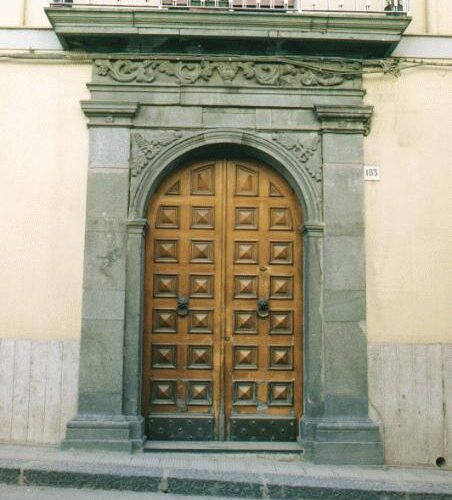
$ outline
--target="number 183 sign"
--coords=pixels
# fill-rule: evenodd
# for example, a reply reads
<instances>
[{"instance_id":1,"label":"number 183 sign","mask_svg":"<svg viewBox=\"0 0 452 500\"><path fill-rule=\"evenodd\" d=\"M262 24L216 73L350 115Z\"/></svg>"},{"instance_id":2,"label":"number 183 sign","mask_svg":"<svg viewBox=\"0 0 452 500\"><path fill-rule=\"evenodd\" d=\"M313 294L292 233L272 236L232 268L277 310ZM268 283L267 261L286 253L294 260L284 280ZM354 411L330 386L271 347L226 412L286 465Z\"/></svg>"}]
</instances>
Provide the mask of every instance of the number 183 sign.
<instances>
[{"instance_id":1,"label":"number 183 sign","mask_svg":"<svg viewBox=\"0 0 452 500\"><path fill-rule=\"evenodd\" d=\"M380 168L377 166L364 166L364 180L369 181L380 181Z\"/></svg>"}]
</instances>

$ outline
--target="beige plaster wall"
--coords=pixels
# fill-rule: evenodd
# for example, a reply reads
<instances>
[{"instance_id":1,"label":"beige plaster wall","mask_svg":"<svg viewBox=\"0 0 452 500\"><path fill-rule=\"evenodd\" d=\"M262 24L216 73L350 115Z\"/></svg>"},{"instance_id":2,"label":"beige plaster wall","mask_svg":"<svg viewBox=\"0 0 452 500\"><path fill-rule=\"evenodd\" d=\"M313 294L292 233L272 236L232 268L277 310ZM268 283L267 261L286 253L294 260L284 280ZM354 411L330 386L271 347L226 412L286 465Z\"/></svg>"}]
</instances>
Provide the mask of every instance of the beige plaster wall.
<instances>
[{"instance_id":1,"label":"beige plaster wall","mask_svg":"<svg viewBox=\"0 0 452 500\"><path fill-rule=\"evenodd\" d=\"M0 258L0 337L67 340L80 338L81 301L88 137L85 118L79 106L80 99L89 98L85 83L90 79L90 65L77 65L0 62L0 69L0 213L0 232L2 236Z\"/></svg>"},{"instance_id":2,"label":"beige plaster wall","mask_svg":"<svg viewBox=\"0 0 452 500\"><path fill-rule=\"evenodd\" d=\"M24 0L10 0L0 2L0 27L11 26L24 26Z\"/></svg>"},{"instance_id":3,"label":"beige plaster wall","mask_svg":"<svg viewBox=\"0 0 452 500\"><path fill-rule=\"evenodd\" d=\"M448 35L452 35L452 4L451 0L410 0L410 15L414 18L407 31L408 34Z\"/></svg>"},{"instance_id":4,"label":"beige plaster wall","mask_svg":"<svg viewBox=\"0 0 452 500\"><path fill-rule=\"evenodd\" d=\"M443 35L452 34L452 0L410 0L410 13L414 18L407 32L411 34L441 34ZM44 27L49 27L50 25L44 12L43 7L48 5L49 0L4 0L0 2L0 27L11 26ZM134 3L129 0L123 0L123 3ZM78 0L83 4L89 0ZM103 0L97 0L100 4ZM380 0L372 0L376 3Z\"/></svg>"},{"instance_id":5,"label":"beige plaster wall","mask_svg":"<svg viewBox=\"0 0 452 500\"><path fill-rule=\"evenodd\" d=\"M87 150L88 145L86 123L79 106L80 99L89 97L84 83L90 79L90 65L68 65L1 63L0 95L5 96L1 102L0 125L3 132L0 136L1 165L0 174L0 228L2 235L0 305L0 336L39 339L77 339L80 331L80 297L82 286L83 237ZM381 166L381 182L366 183L368 314L369 341L376 342L436 343L452 341L452 256L452 167L452 127L449 111L452 107L452 70L418 69L405 72L401 78L377 76L366 77L366 102L376 106L372 132L365 142L366 163Z\"/></svg>"},{"instance_id":6,"label":"beige plaster wall","mask_svg":"<svg viewBox=\"0 0 452 500\"><path fill-rule=\"evenodd\" d=\"M452 342L452 123L450 112L452 108L452 69L433 69L424 68L405 71L400 78L384 76L371 76L364 78L367 91L366 102L376 106L371 135L365 140L365 160L368 165L379 165L381 169L381 182L366 182L366 223L368 310L368 335L371 342L435 343Z\"/></svg>"},{"instance_id":7,"label":"beige plaster wall","mask_svg":"<svg viewBox=\"0 0 452 500\"><path fill-rule=\"evenodd\" d=\"M12 26L31 27L51 27L44 12L43 8L49 4L49 0L4 0L0 2L0 27Z\"/></svg>"}]
</instances>

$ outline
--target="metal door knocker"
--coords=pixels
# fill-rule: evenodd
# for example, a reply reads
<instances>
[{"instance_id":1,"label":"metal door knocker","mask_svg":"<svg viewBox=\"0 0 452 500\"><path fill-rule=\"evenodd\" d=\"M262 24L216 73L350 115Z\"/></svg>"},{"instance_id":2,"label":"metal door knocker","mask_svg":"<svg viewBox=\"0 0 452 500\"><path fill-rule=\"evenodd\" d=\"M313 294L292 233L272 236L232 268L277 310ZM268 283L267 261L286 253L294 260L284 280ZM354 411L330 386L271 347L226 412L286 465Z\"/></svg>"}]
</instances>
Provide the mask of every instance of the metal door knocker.
<instances>
[{"instance_id":1,"label":"metal door knocker","mask_svg":"<svg viewBox=\"0 0 452 500\"><path fill-rule=\"evenodd\" d=\"M184 297L178 297L177 299L177 303L176 312L178 316L183 317L184 317L188 315L189 309L188 298Z\"/></svg>"},{"instance_id":2,"label":"metal door knocker","mask_svg":"<svg viewBox=\"0 0 452 500\"><path fill-rule=\"evenodd\" d=\"M269 305L268 300L264 299L259 299L257 305L257 314L259 318L268 318L271 312L269 308Z\"/></svg>"}]
</instances>

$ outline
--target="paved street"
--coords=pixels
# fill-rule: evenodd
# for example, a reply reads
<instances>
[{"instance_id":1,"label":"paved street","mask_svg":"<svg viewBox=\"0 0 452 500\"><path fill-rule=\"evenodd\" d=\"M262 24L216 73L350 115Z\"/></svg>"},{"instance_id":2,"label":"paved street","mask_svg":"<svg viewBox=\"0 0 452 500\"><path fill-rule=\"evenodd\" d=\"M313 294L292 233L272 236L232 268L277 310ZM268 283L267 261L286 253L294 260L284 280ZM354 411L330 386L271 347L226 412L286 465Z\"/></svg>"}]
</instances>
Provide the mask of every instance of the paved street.
<instances>
[{"instance_id":1,"label":"paved street","mask_svg":"<svg viewBox=\"0 0 452 500\"><path fill-rule=\"evenodd\" d=\"M94 490L65 488L32 487L24 486L12 486L0 484L0 499L3 500L199 500L199 496L185 496L160 493L142 493ZM227 500L223 497L203 497L203 500ZM233 500L241 500L236 498Z\"/></svg>"}]
</instances>

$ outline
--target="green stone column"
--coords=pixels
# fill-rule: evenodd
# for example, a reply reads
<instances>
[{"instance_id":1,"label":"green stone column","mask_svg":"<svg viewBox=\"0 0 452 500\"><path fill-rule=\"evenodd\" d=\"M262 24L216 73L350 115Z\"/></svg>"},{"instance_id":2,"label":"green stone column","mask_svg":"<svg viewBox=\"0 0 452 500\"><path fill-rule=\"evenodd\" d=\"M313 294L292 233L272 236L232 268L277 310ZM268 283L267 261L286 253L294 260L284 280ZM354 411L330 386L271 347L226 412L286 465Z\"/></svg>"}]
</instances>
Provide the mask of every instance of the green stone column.
<instances>
[{"instance_id":1,"label":"green stone column","mask_svg":"<svg viewBox=\"0 0 452 500\"><path fill-rule=\"evenodd\" d=\"M323 243L323 306L323 328L317 332L323 338L316 340L314 346L309 346L309 357L313 357L312 347L320 358L321 367L308 376L319 376L323 394L318 405L309 406L309 394L302 426L302 435L307 457L317 463L360 464L383 464L383 451L378 428L368 416L365 259L364 234L363 136L367 131L373 108L362 106L316 106L316 113L321 124L323 163L323 202L325 229ZM311 333L308 340L312 344L315 335Z\"/></svg>"},{"instance_id":2,"label":"green stone column","mask_svg":"<svg viewBox=\"0 0 452 500\"><path fill-rule=\"evenodd\" d=\"M61 443L64 448L88 448L130 451L133 446L137 427L140 423L136 415L128 415L124 412L123 387L125 380L124 367L126 316L126 295L128 240L127 224L129 196L130 127L138 105L133 103L82 101L82 108L89 120L89 163L87 193L87 208L85 242L84 283L82 315L78 413L67 425L66 439Z\"/></svg>"},{"instance_id":3,"label":"green stone column","mask_svg":"<svg viewBox=\"0 0 452 500\"><path fill-rule=\"evenodd\" d=\"M323 348L322 297L323 263L323 251L324 224L305 224L302 229L303 241L303 260L304 278L303 282L304 298L304 330L303 334L304 340L303 388L304 396L303 415L308 415L315 418L323 415L324 407L323 359L322 354Z\"/></svg>"},{"instance_id":4,"label":"green stone column","mask_svg":"<svg viewBox=\"0 0 452 500\"><path fill-rule=\"evenodd\" d=\"M144 436L144 419L141 414L142 350L142 338L144 311L144 268L145 238L148 227L147 219L140 219L129 220L127 225L128 231L127 245L126 278L126 314L124 350L123 413L131 423L131 435L134 447L142 447Z\"/></svg>"}]
</instances>

